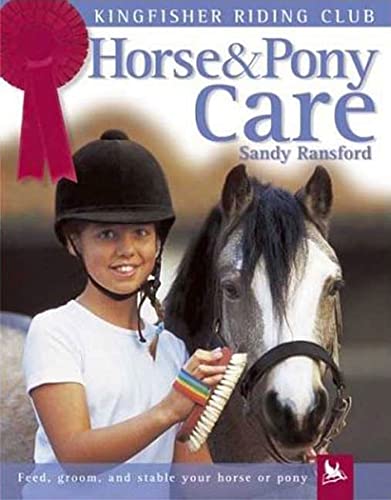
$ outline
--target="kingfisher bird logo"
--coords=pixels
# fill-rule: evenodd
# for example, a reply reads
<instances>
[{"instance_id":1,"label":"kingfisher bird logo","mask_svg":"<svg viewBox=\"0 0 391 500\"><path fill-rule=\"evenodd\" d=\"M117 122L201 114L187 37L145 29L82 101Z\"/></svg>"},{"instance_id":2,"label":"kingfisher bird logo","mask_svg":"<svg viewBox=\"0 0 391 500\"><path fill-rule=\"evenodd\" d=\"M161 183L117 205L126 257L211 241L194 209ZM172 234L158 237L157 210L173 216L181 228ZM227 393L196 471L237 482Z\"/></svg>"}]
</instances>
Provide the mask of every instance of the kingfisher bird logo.
<instances>
[{"instance_id":1,"label":"kingfisher bird logo","mask_svg":"<svg viewBox=\"0 0 391 500\"><path fill-rule=\"evenodd\" d=\"M339 481L343 481L348 479L348 478L344 471L341 469L338 460L333 468L328 459L324 463L324 472L322 476L322 486L331 483L335 483Z\"/></svg>"}]
</instances>

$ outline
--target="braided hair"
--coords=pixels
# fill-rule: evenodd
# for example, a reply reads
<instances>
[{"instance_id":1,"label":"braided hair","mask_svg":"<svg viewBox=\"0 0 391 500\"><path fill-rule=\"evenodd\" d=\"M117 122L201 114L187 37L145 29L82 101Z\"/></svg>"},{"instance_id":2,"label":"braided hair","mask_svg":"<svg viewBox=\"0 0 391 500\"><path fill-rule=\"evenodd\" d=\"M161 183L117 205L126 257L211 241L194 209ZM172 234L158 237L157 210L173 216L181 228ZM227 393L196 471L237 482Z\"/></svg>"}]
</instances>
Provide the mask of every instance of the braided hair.
<instances>
[{"instance_id":1,"label":"braided hair","mask_svg":"<svg viewBox=\"0 0 391 500\"><path fill-rule=\"evenodd\" d=\"M141 320L141 309L144 303L147 298L150 300L151 304L154 309L160 323L164 321L164 310L163 306L157 297L157 292L161 284L160 278L161 272L161 268L162 254L163 246L161 246L157 255L154 269L152 273L153 279L148 280L141 288L141 299L138 305L137 311L138 323L138 328L139 338L141 342L146 342L141 330L142 329Z\"/></svg>"}]
</instances>

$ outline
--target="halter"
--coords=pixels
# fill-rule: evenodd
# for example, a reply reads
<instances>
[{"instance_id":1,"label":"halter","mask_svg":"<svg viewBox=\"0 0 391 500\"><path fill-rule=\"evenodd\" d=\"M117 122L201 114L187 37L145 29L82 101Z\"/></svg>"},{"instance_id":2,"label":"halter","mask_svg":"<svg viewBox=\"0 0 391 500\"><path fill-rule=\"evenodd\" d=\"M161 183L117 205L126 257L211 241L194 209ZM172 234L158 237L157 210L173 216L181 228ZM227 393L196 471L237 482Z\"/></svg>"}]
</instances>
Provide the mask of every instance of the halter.
<instances>
[{"instance_id":1,"label":"halter","mask_svg":"<svg viewBox=\"0 0 391 500\"><path fill-rule=\"evenodd\" d=\"M298 340L280 344L263 354L247 371L240 385L240 394L248 401L252 391L261 378L279 363L291 357L300 356L305 356L315 360L324 362L331 371L337 394L332 408L322 433L314 448L316 452L328 447L346 425L346 419L352 404L352 397L344 395L345 385L343 374L328 351L315 342ZM260 421L268 447L268 451L275 460L281 463L295 463L280 452L272 439L266 431L265 423L261 414ZM218 315L214 325L214 334L223 345L228 345L221 333L221 315ZM342 332L342 325L338 305L336 301L335 314L338 338Z\"/></svg>"}]
</instances>

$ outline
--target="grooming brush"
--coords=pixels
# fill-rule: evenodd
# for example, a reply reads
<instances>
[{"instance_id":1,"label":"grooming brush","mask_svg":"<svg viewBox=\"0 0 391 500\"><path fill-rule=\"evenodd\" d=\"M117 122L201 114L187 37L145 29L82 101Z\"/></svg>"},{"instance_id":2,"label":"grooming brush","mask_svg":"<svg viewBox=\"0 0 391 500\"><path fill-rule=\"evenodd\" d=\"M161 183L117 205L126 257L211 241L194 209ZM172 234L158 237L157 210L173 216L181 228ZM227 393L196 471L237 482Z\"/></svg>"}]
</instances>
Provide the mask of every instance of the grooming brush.
<instances>
[{"instance_id":1,"label":"grooming brush","mask_svg":"<svg viewBox=\"0 0 391 500\"><path fill-rule=\"evenodd\" d=\"M223 347L222 351L223 355L216 363L216 365L228 365L222 379L214 388L211 392L208 398L203 401L192 398L197 404L181 427L178 437L181 442L186 442L190 451L194 452L198 451L205 442L212 431L217 421L221 415L237 384L245 368L247 360L247 353L237 353L233 354L229 348Z\"/></svg>"}]
</instances>

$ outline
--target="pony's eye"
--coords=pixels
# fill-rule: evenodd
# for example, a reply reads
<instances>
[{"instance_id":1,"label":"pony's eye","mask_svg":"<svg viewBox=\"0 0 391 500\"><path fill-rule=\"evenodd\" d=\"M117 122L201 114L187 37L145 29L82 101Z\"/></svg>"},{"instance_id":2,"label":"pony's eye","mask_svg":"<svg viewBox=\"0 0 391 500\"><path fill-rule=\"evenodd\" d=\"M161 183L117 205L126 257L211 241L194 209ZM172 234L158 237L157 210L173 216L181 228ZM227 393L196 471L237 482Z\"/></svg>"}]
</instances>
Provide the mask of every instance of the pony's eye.
<instances>
[{"instance_id":1,"label":"pony's eye","mask_svg":"<svg viewBox=\"0 0 391 500\"><path fill-rule=\"evenodd\" d=\"M337 292L338 292L344 287L345 283L343 279L338 279L332 283L329 289L329 295L334 296L335 296Z\"/></svg>"},{"instance_id":2,"label":"pony's eye","mask_svg":"<svg viewBox=\"0 0 391 500\"><path fill-rule=\"evenodd\" d=\"M222 288L224 293L227 297L228 298L232 300L238 299L240 296L240 290L236 283L227 280L222 283Z\"/></svg>"}]
</instances>

